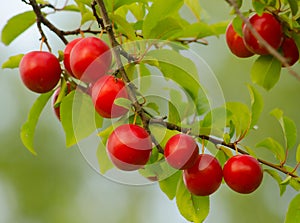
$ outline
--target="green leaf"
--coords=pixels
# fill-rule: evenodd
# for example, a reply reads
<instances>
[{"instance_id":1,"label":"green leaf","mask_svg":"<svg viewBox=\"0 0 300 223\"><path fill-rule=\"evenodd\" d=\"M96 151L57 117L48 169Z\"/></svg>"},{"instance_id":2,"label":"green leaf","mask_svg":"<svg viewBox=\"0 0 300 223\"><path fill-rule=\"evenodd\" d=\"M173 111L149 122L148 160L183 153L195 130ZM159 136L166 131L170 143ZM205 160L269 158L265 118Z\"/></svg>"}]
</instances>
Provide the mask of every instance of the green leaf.
<instances>
[{"instance_id":1,"label":"green leaf","mask_svg":"<svg viewBox=\"0 0 300 223\"><path fill-rule=\"evenodd\" d=\"M168 17L161 20L160 21L151 31L151 32L148 37L148 38L153 39L163 39L161 40L168 39L172 39L172 37L176 38L178 33L181 32L183 27L179 24L178 19L172 17Z\"/></svg>"},{"instance_id":2,"label":"green leaf","mask_svg":"<svg viewBox=\"0 0 300 223\"><path fill-rule=\"evenodd\" d=\"M163 49L160 49L151 51L146 56L152 60L159 62L157 68L161 71L165 78L172 80L181 86L192 99L197 109L199 115L205 113L209 108L208 100L205 93L199 83L198 71L193 61L185 57L179 53L173 50ZM144 62L149 63L148 60Z\"/></svg>"},{"instance_id":3,"label":"green leaf","mask_svg":"<svg viewBox=\"0 0 300 223\"><path fill-rule=\"evenodd\" d=\"M61 120L65 133L66 137L66 146L69 147L76 144L83 139L89 136L93 133L96 132L97 128L101 127L103 119L95 111L94 106L91 100L90 96L79 91L73 91L62 99L60 106Z\"/></svg>"},{"instance_id":4,"label":"green leaf","mask_svg":"<svg viewBox=\"0 0 300 223\"><path fill-rule=\"evenodd\" d=\"M32 154L37 155L37 154L34 148L34 136L36 127L40 116L42 111L49 100L53 93L53 91L44 94L42 94L37 98L30 111L26 122L22 125L21 130L21 134L20 132L21 139L24 145Z\"/></svg>"},{"instance_id":5,"label":"green leaf","mask_svg":"<svg viewBox=\"0 0 300 223\"><path fill-rule=\"evenodd\" d=\"M182 176L182 171L178 171L174 173L174 174L167 178L163 180L159 181L159 185L161 190L167 195L170 200L172 200L174 199L176 195L177 187L179 181Z\"/></svg>"},{"instance_id":6,"label":"green leaf","mask_svg":"<svg viewBox=\"0 0 300 223\"><path fill-rule=\"evenodd\" d=\"M172 102L169 101L168 104L169 111L168 114L168 120L170 123L179 124L181 121L180 115L177 109Z\"/></svg>"},{"instance_id":7,"label":"green leaf","mask_svg":"<svg viewBox=\"0 0 300 223\"><path fill-rule=\"evenodd\" d=\"M232 121L235 131L236 137L243 137L246 132L248 132L250 125L251 119L251 115L249 109L245 104L238 102L230 102L226 103L226 108L229 113L227 116L227 123L229 123L229 121Z\"/></svg>"},{"instance_id":8,"label":"green leaf","mask_svg":"<svg viewBox=\"0 0 300 223\"><path fill-rule=\"evenodd\" d=\"M97 149L97 156L99 167L99 169L101 174L105 174L108 170L112 169L114 166L109 158L107 154L105 145L101 142L100 142Z\"/></svg>"},{"instance_id":9,"label":"green leaf","mask_svg":"<svg viewBox=\"0 0 300 223\"><path fill-rule=\"evenodd\" d=\"M296 191L300 191L300 184L299 179L291 178L290 182L290 186L296 190Z\"/></svg>"},{"instance_id":10,"label":"green leaf","mask_svg":"<svg viewBox=\"0 0 300 223\"><path fill-rule=\"evenodd\" d=\"M279 161L282 162L285 160L285 151L281 144L274 139L270 137L263 140L257 144L256 143L256 147L262 147L267 149L272 152Z\"/></svg>"},{"instance_id":11,"label":"green leaf","mask_svg":"<svg viewBox=\"0 0 300 223\"><path fill-rule=\"evenodd\" d=\"M134 28L133 27L127 20L122 17L118 15L112 14L108 15L110 16L111 20L118 24L118 31L126 35L130 40L134 40L137 39Z\"/></svg>"},{"instance_id":12,"label":"green leaf","mask_svg":"<svg viewBox=\"0 0 300 223\"><path fill-rule=\"evenodd\" d=\"M91 6L91 1L89 0L75 0L76 3L79 4L81 3L88 6Z\"/></svg>"},{"instance_id":13,"label":"green leaf","mask_svg":"<svg viewBox=\"0 0 300 223\"><path fill-rule=\"evenodd\" d=\"M221 34L225 33L228 24L227 20L226 22L221 22L213 24L208 24L204 22L199 22L188 25L187 24L178 35L177 38L198 38L198 39L210 36L217 36Z\"/></svg>"},{"instance_id":14,"label":"green leaf","mask_svg":"<svg viewBox=\"0 0 300 223\"><path fill-rule=\"evenodd\" d=\"M291 149L296 143L297 139L297 128L293 120L292 120L285 116L283 116L283 114L282 110L278 109L274 109L271 113L279 122L281 126L284 136L285 141L285 145L287 149Z\"/></svg>"},{"instance_id":15,"label":"green leaf","mask_svg":"<svg viewBox=\"0 0 300 223\"><path fill-rule=\"evenodd\" d=\"M9 57L9 58L6 62L5 61L2 65L3 70L5 68L11 68L9 69L18 68L19 66L19 64L24 55L25 54L20 54L13 56Z\"/></svg>"},{"instance_id":16,"label":"green leaf","mask_svg":"<svg viewBox=\"0 0 300 223\"><path fill-rule=\"evenodd\" d=\"M80 11L80 10L78 6L76 5L70 4L72 5L67 5L62 9L65 11L81 12Z\"/></svg>"},{"instance_id":17,"label":"green leaf","mask_svg":"<svg viewBox=\"0 0 300 223\"><path fill-rule=\"evenodd\" d=\"M284 185L288 185L289 184L292 177L292 176L289 175L279 184Z\"/></svg>"},{"instance_id":18,"label":"green leaf","mask_svg":"<svg viewBox=\"0 0 300 223\"><path fill-rule=\"evenodd\" d=\"M202 10L199 0L184 0L185 5L189 6L188 7L195 16L199 22L201 19L201 12Z\"/></svg>"},{"instance_id":19,"label":"green leaf","mask_svg":"<svg viewBox=\"0 0 300 223\"><path fill-rule=\"evenodd\" d=\"M196 223L200 223L203 222L208 215L209 211L209 196L196 196L192 194L187 190L185 186L182 178L181 178L178 184L178 186L176 196L176 203L181 214L184 217L189 221Z\"/></svg>"},{"instance_id":20,"label":"green leaf","mask_svg":"<svg viewBox=\"0 0 300 223\"><path fill-rule=\"evenodd\" d=\"M256 125L263 110L264 105L262 96L261 95L253 86L249 85L248 84L248 89L250 94L251 102L251 121L250 128L252 128Z\"/></svg>"},{"instance_id":21,"label":"green leaf","mask_svg":"<svg viewBox=\"0 0 300 223\"><path fill-rule=\"evenodd\" d=\"M243 36L242 28L243 26L243 20L238 16L236 16L232 21L232 25L235 31L236 32L240 35L238 36Z\"/></svg>"},{"instance_id":22,"label":"green leaf","mask_svg":"<svg viewBox=\"0 0 300 223\"><path fill-rule=\"evenodd\" d=\"M81 15L81 25L85 24L86 22L95 20L95 18L91 10L85 6L89 6L91 5L91 1L89 0L75 0L76 4L77 3L79 11L80 11Z\"/></svg>"},{"instance_id":23,"label":"green leaf","mask_svg":"<svg viewBox=\"0 0 300 223\"><path fill-rule=\"evenodd\" d=\"M151 36L152 29L157 26L160 22L162 20L168 17L176 12L181 8L183 4L183 0L170 0L168 1L154 1L150 8L149 7L149 12L146 17L143 24L143 34L144 38L149 38L149 36Z\"/></svg>"},{"instance_id":24,"label":"green leaf","mask_svg":"<svg viewBox=\"0 0 300 223\"><path fill-rule=\"evenodd\" d=\"M129 99L125 98L116 98L114 102L114 104L125 108L130 109L132 105L132 103Z\"/></svg>"},{"instance_id":25,"label":"green leaf","mask_svg":"<svg viewBox=\"0 0 300 223\"><path fill-rule=\"evenodd\" d=\"M283 223L299 223L300 221L300 194L297 194L290 203L289 206L285 220L285 222Z\"/></svg>"},{"instance_id":26,"label":"green leaf","mask_svg":"<svg viewBox=\"0 0 300 223\"><path fill-rule=\"evenodd\" d=\"M32 25L36 22L36 16L34 12L32 11L29 11L16 15L10 19L8 21L4 27L1 34L2 42L6 45L8 45Z\"/></svg>"},{"instance_id":27,"label":"green leaf","mask_svg":"<svg viewBox=\"0 0 300 223\"><path fill-rule=\"evenodd\" d=\"M274 87L277 82L278 82L280 75L281 68L281 64L277 59L270 55L266 55L264 56L260 56L254 63L251 70L251 78L253 82L261 86L267 90L269 90Z\"/></svg>"},{"instance_id":28,"label":"green leaf","mask_svg":"<svg viewBox=\"0 0 300 223\"><path fill-rule=\"evenodd\" d=\"M122 6L127 5L129 5L136 2L141 3L146 3L149 1L145 0L117 0L113 1L113 9L115 10Z\"/></svg>"},{"instance_id":29,"label":"green leaf","mask_svg":"<svg viewBox=\"0 0 300 223\"><path fill-rule=\"evenodd\" d=\"M262 0L252 0L252 3L253 7L257 14L262 15L262 14L264 11L266 5L265 4L260 1Z\"/></svg>"},{"instance_id":30,"label":"green leaf","mask_svg":"<svg viewBox=\"0 0 300 223\"><path fill-rule=\"evenodd\" d=\"M283 185L281 184L282 180L278 172L273 169L264 169L264 171L270 175L278 184L280 191L280 196L282 196L286 190L286 185Z\"/></svg>"},{"instance_id":31,"label":"green leaf","mask_svg":"<svg viewBox=\"0 0 300 223\"><path fill-rule=\"evenodd\" d=\"M298 2L294 0L287 0L290 6L292 13L292 14L294 17L297 13L299 9Z\"/></svg>"},{"instance_id":32,"label":"green leaf","mask_svg":"<svg viewBox=\"0 0 300 223\"><path fill-rule=\"evenodd\" d=\"M297 164L298 163L300 163L300 143L297 148L296 157Z\"/></svg>"}]
</instances>

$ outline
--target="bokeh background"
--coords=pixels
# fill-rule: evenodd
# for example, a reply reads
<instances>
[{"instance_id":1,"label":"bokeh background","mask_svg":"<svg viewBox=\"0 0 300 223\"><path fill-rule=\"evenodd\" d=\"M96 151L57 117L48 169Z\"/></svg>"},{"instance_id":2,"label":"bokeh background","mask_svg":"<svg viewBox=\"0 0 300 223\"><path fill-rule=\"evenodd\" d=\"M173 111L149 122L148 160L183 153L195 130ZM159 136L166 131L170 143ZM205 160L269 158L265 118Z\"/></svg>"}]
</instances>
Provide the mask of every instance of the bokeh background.
<instances>
[{"instance_id":1,"label":"bokeh background","mask_svg":"<svg viewBox=\"0 0 300 223\"><path fill-rule=\"evenodd\" d=\"M153 184L146 186L129 186L118 184L107 179L95 172L84 159L76 146L66 150L63 131L60 124L56 119L49 104L44 111L37 127L35 145L39 155L35 157L30 154L21 143L19 135L20 127L27 118L27 114L37 95L29 91L22 85L17 70L0 70L0 211L0 222L7 223L80 223L84 222L93 223L127 223L163 223L167 222L178 223L186 222L179 213L174 201L170 201L160 190L158 184ZM280 197L278 185L266 174L262 186L254 193L250 195L240 195L233 192L224 184L216 193L211 196L211 211L205 222L210 223L218 222L229 223L263 223L267 222L282 223L289 202L296 193L288 187L286 194ZM249 103L249 98L246 86L250 81L249 71L254 58L242 60L238 59L231 55L225 43L224 36L208 38L209 46L193 45L193 49L206 60L216 74L227 101L241 101ZM278 84L269 93L259 88L264 97L265 105L263 116L259 122L259 130L246 140L249 145L254 145L258 140L269 135L283 141L279 126L274 119L268 113L274 108L279 107L300 126L299 106L300 82L295 80L291 75L284 71ZM8 48L0 43L0 65L4 62L9 56L39 49L39 34L34 26L17 39ZM205 17L212 22L228 19L230 9L225 2L216 0L206 1L200 1L205 11ZM2 4L0 10L0 30L10 17L16 14L31 9L20 0L11 0ZM49 17L54 23L65 29L78 25L79 19L75 13L61 13ZM54 49L64 49L62 45L51 32L46 32ZM268 153L258 151L267 159L272 160L272 156ZM295 65L294 69L300 73L300 65ZM288 163L294 165L292 158Z\"/></svg>"}]
</instances>

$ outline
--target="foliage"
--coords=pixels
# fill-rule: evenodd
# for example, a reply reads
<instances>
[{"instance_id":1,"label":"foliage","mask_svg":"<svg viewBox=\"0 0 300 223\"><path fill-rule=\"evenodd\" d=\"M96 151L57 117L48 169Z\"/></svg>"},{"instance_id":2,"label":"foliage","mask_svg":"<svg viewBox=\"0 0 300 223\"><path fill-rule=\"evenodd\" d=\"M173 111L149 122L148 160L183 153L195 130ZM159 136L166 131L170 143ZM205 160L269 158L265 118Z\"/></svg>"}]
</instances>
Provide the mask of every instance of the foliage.
<instances>
[{"instance_id":1,"label":"foliage","mask_svg":"<svg viewBox=\"0 0 300 223\"><path fill-rule=\"evenodd\" d=\"M192 43L206 43L205 37L218 36L225 33L228 21L222 21L211 24L204 19L201 6L197 0L150 1L146 0L119 0L113 1L105 0L105 4L108 15L113 23L113 32L119 37L119 41L125 44L122 52L125 71L137 87L136 95L138 101L146 100L145 104L138 103L150 117L146 121L154 119L157 123L151 123L147 126L159 143L163 147L168 139L179 131L186 133L191 132L203 146L211 143L215 145L215 149L220 149L218 159L223 153L223 163L232 155L232 150L256 156L254 151L241 143L255 128L262 113L264 101L260 91L252 84L247 85L250 96L250 106L240 102L226 102L223 106L216 108L211 108L209 98L199 76L197 65L194 60L185 55ZM121 118L113 123L107 122L94 112L92 101L88 95L81 90L86 87L69 76L64 71L62 75L61 87L66 79L79 88L67 95L62 95L59 102L62 126L66 136L66 146L70 147L91 135L96 131L101 139L96 156L99 163L100 172L104 174L113 167L106 153L105 146L108 137L115 127L127 121L142 125L144 121L142 116L138 117L132 110L126 118ZM42 1L31 0L28 4L36 4L38 8L13 16L6 24L2 31L2 42L8 45L37 22L43 40L47 41L40 27L41 23L51 29L61 39L69 34L90 33L103 33L110 37L107 29L94 28L93 24L99 22L95 14L99 13L99 9L95 9L89 0L76 0L74 5L67 5L58 10L52 5ZM257 143L255 147L265 148L273 154L277 163L272 163L259 159L264 166L264 170L279 184L281 196L285 191L288 185L298 191L300 187L300 181L296 171L300 161L300 146L297 147L296 156L292 157L297 164L294 168L287 165L288 155L293 154L291 150L296 149L297 131L295 123L289 118L283 115L283 111L277 108L270 113L279 123L283 136L284 144L270 136ZM173 171L172 175L166 177L161 173L156 172L147 165L139 174L146 177L153 176L158 177L161 190L172 200L176 198L176 203L180 212L189 222L203 222L209 213L209 197L194 196L185 188L182 176L182 171ZM279 1L253 0L252 9L261 14L266 10L276 13L286 28L286 35L293 37L300 48L300 38L298 34L300 26L299 17L299 1ZM273 54L258 57L254 62L249 74L253 83L269 91L277 84L282 68L281 62ZM36 154L34 146L34 135L40 114L53 93L53 91L39 96L29 112L28 118L21 129L21 138L25 147L32 153ZM41 19L47 17L47 12L37 13L48 7L55 11L75 11L81 18L81 24L79 29L68 33ZM181 92L177 89L160 89L162 95L165 90L170 99L169 103L148 97L142 98L145 92L157 83L155 78L161 78L165 81L171 81L180 87ZM299 195L291 201L286 218L286 223L298 222L299 212ZM234 21L235 29L241 33L242 21L237 10L243 5L243 0L229 1L234 8L237 15ZM17 68L23 54L19 54L11 57L3 64L1 68ZM153 151L149 164L158 163L164 159L158 146ZM182 7L187 7L195 18L191 21L181 13ZM130 109L134 102L126 100L118 100L117 104ZM131 52L130 43L136 45L135 52ZM138 58L132 63L131 53ZM160 165L161 171L166 171L166 167ZM128 46L128 55L124 53ZM85 24L90 27L86 31ZM136 82L140 77L140 83ZM168 127L163 127L162 123Z\"/></svg>"}]
</instances>

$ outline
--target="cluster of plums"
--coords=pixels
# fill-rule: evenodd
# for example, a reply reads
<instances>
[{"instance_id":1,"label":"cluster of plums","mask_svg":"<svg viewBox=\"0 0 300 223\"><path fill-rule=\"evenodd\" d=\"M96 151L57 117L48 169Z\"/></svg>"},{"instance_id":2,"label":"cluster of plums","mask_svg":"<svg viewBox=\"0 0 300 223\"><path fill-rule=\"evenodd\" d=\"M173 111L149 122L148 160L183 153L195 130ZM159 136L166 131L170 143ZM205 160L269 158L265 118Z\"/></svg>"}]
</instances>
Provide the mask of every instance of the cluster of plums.
<instances>
[{"instance_id":1,"label":"cluster of plums","mask_svg":"<svg viewBox=\"0 0 300 223\"><path fill-rule=\"evenodd\" d=\"M299 59L299 52L296 44L293 38L288 36L284 34L283 27L280 21L272 14L266 12L261 15L256 14L252 15L249 19L249 21L252 26L263 39L272 47L280 52L287 60L289 65L291 66L296 63ZM228 26L226 32L226 41L228 46L232 53L238 57L243 58L250 57L256 54L261 55L268 55L269 51L263 46L253 34L250 28L244 24L242 28L242 37L237 33L234 28L232 22Z\"/></svg>"},{"instance_id":2,"label":"cluster of plums","mask_svg":"<svg viewBox=\"0 0 300 223\"><path fill-rule=\"evenodd\" d=\"M236 155L229 158L222 168L218 160L210 154L199 154L199 149L197 144L193 138L186 134L177 134L169 139L165 147L165 158L169 165L177 169L183 170L183 180L188 190L193 194L200 196L206 196L215 192L221 184L223 178L228 186L233 190L239 193L247 194L256 190L262 182L263 174L262 167L256 159L249 155Z\"/></svg>"},{"instance_id":3,"label":"cluster of plums","mask_svg":"<svg viewBox=\"0 0 300 223\"><path fill-rule=\"evenodd\" d=\"M183 170L183 177L185 185L190 192L198 196L206 196L211 194L216 191L219 187L223 178L229 187L240 193L251 193L260 185L263 175L262 169L257 160L250 156L246 155L237 155L230 158L222 168L218 160L210 154L199 154L199 149L195 139L186 134L177 134L169 139L165 147L164 154L166 162L172 167L176 169ZM79 38L68 43L64 51L64 57L63 61L65 69L69 77L77 79L92 87L88 91L98 114L104 118L117 118L126 114L129 110L114 103L117 98L128 98L129 97L123 80L112 75L107 75L109 69L112 61L112 56L109 48L104 41L94 37L88 37L86 38ZM152 151L153 145L151 137L145 129L135 124L122 124L114 129L108 138L106 147L109 156L113 164L118 168L125 171L130 171L137 170L145 166L149 161ZM20 72L21 78L26 86L31 90L37 93L45 93L57 88L53 96L53 106L60 92L60 86L57 86L60 78L64 78L59 60L52 54L48 52L38 51L34 51L25 55L20 62ZM66 94L73 90L71 84L67 81ZM60 111L59 106L53 107L57 116L60 120Z\"/></svg>"},{"instance_id":4,"label":"cluster of plums","mask_svg":"<svg viewBox=\"0 0 300 223\"><path fill-rule=\"evenodd\" d=\"M179 170L183 170L183 178L186 188L193 194L199 196L207 196L215 192L220 186L223 178L228 186L233 190L239 193L248 194L256 190L262 182L263 176L263 171L261 166L257 160L249 155L237 155L230 157L222 168L218 160L213 156L209 154L199 154L199 148L193 137L186 134L180 133L171 137L166 143L164 151L164 156L167 163L172 167ZM152 143L150 135L142 127L132 124L123 124L114 130L108 139L107 144L107 150L113 164L118 168L125 171L137 170L146 165L151 155L152 149Z\"/></svg>"}]
</instances>

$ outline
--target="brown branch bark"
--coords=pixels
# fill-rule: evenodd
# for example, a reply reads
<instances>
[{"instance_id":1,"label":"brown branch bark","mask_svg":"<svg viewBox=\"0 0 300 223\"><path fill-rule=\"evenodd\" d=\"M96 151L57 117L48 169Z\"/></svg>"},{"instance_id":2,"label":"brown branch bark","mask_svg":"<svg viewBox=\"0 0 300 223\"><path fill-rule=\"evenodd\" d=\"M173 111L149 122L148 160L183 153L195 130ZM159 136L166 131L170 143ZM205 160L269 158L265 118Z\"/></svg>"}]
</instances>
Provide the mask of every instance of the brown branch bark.
<instances>
[{"instance_id":1,"label":"brown branch bark","mask_svg":"<svg viewBox=\"0 0 300 223\"><path fill-rule=\"evenodd\" d=\"M36 0L29 0L29 4L32 6L33 10L35 13L37 17L37 21L41 23L47 27L52 31L66 44L68 43L68 42L64 35L62 31L60 30L49 21L43 14L38 4L37 4Z\"/></svg>"}]
</instances>

